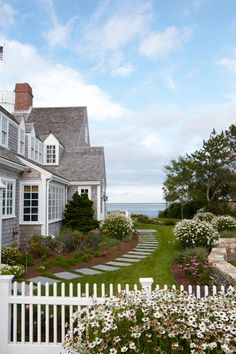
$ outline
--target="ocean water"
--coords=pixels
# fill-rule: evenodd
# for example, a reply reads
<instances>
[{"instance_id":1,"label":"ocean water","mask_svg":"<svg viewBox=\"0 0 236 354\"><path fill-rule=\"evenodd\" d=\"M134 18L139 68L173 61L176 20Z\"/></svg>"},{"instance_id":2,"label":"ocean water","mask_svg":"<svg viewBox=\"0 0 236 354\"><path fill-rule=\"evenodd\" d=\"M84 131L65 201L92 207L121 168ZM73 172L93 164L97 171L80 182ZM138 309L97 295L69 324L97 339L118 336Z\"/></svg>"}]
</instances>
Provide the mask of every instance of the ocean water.
<instances>
[{"instance_id":1,"label":"ocean water","mask_svg":"<svg viewBox=\"0 0 236 354\"><path fill-rule=\"evenodd\" d=\"M129 213L136 214L141 214L146 215L149 217L157 217L159 213L159 211L161 211L165 209L166 205L165 203L107 203L107 211L109 212L121 210L122 211L128 211Z\"/></svg>"}]
</instances>

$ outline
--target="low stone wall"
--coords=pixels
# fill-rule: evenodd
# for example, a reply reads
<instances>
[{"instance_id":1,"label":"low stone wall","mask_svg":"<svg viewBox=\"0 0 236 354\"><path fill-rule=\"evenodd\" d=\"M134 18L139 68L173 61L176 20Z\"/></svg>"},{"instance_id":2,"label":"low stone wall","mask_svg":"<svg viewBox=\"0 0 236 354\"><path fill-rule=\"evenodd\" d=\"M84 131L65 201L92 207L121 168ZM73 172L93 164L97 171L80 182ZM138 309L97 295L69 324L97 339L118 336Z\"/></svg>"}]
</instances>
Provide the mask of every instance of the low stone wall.
<instances>
[{"instance_id":1,"label":"low stone wall","mask_svg":"<svg viewBox=\"0 0 236 354\"><path fill-rule=\"evenodd\" d=\"M217 281L218 282L224 285L236 285L236 267L227 262L228 258L233 258L233 255L236 256L236 239L221 239L219 243L218 247L213 248L211 252L208 257L208 261L210 265L213 269L214 275Z\"/></svg>"}]
</instances>

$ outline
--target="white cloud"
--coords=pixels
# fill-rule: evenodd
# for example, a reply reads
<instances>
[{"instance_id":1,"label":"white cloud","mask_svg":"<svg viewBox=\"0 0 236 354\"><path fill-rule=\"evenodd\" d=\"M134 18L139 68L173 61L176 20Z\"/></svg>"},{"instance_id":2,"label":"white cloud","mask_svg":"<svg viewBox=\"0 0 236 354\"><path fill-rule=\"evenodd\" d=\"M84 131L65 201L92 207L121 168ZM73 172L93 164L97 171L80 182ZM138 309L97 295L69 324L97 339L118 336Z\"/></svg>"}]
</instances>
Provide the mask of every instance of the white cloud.
<instances>
[{"instance_id":1,"label":"white cloud","mask_svg":"<svg viewBox=\"0 0 236 354\"><path fill-rule=\"evenodd\" d=\"M117 51L119 50L135 39L142 36L147 31L147 27L151 17L151 7L148 1L136 7L133 7L125 12L123 8L116 15L112 16L105 21L101 18L104 14L96 12L91 18L89 22L84 26L82 38L79 39L78 46L78 50L84 54L92 56L92 57L97 56L104 55L104 52L109 51Z\"/></svg>"},{"instance_id":2,"label":"white cloud","mask_svg":"<svg viewBox=\"0 0 236 354\"><path fill-rule=\"evenodd\" d=\"M187 28L179 29L173 26L168 28L163 32L158 32L150 33L147 37L141 44L139 49L141 54L149 58L154 59L158 59L164 57L170 53L180 50L183 46L190 38L192 34L192 28Z\"/></svg>"},{"instance_id":3,"label":"white cloud","mask_svg":"<svg viewBox=\"0 0 236 354\"><path fill-rule=\"evenodd\" d=\"M224 67L229 71L234 74L236 74L236 50L235 48L232 52L232 56L225 57L220 59L217 63L218 64Z\"/></svg>"},{"instance_id":4,"label":"white cloud","mask_svg":"<svg viewBox=\"0 0 236 354\"><path fill-rule=\"evenodd\" d=\"M0 0L0 22L1 30L3 30L15 24L15 11L13 7L3 0Z\"/></svg>"},{"instance_id":5,"label":"white cloud","mask_svg":"<svg viewBox=\"0 0 236 354\"><path fill-rule=\"evenodd\" d=\"M35 106L87 106L89 115L98 120L113 119L119 118L127 111L123 106L113 101L111 97L97 86L89 83L85 80L79 71L65 66L49 62L40 56L34 47L30 45L8 40L7 53L7 72L9 89L13 89L16 82L27 82L33 87Z\"/></svg>"},{"instance_id":6,"label":"white cloud","mask_svg":"<svg viewBox=\"0 0 236 354\"><path fill-rule=\"evenodd\" d=\"M113 70L112 68L112 74L113 76L117 76L126 77L132 74L134 70L133 66L130 64L125 64L127 65L122 65L114 68Z\"/></svg>"},{"instance_id":7,"label":"white cloud","mask_svg":"<svg viewBox=\"0 0 236 354\"><path fill-rule=\"evenodd\" d=\"M47 9L47 13L52 21L53 27L47 31L44 35L44 36L48 42L49 46L54 47L59 46L66 47L68 44L69 37L71 33L72 27L76 18L77 17L70 18L64 25L59 23L54 6L54 4L53 0L43 0L43 4L46 9Z\"/></svg>"},{"instance_id":8,"label":"white cloud","mask_svg":"<svg viewBox=\"0 0 236 354\"><path fill-rule=\"evenodd\" d=\"M69 35L70 35L73 21L69 20L66 25L57 25L52 28L46 33L44 33L45 38L47 39L48 43L51 47L59 46L66 47L68 44Z\"/></svg>"}]
</instances>

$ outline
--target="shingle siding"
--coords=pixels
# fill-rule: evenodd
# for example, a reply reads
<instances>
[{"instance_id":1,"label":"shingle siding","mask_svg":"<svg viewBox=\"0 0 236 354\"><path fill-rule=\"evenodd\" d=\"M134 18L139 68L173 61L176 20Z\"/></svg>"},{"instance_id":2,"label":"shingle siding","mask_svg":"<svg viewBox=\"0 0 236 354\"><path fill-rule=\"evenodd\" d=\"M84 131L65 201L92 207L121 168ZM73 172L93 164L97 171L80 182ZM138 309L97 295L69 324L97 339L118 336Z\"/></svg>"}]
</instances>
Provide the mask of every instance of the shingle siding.
<instances>
[{"instance_id":1,"label":"shingle siding","mask_svg":"<svg viewBox=\"0 0 236 354\"><path fill-rule=\"evenodd\" d=\"M25 225L21 224L20 227L20 233L21 235L20 240L20 244L24 244L24 242L28 242L33 236L40 236L41 234L41 225Z\"/></svg>"},{"instance_id":2,"label":"shingle siding","mask_svg":"<svg viewBox=\"0 0 236 354\"><path fill-rule=\"evenodd\" d=\"M54 222L49 224L49 235L58 236L60 232L62 224L62 221L57 221L59 222Z\"/></svg>"},{"instance_id":3,"label":"shingle siding","mask_svg":"<svg viewBox=\"0 0 236 354\"><path fill-rule=\"evenodd\" d=\"M18 242L20 237L19 228L19 174L3 167L0 167L0 178L4 180L5 179L9 179L14 180L16 181L15 202L15 217L13 218L3 219L2 222L2 240L3 244L10 243L16 241Z\"/></svg>"}]
</instances>

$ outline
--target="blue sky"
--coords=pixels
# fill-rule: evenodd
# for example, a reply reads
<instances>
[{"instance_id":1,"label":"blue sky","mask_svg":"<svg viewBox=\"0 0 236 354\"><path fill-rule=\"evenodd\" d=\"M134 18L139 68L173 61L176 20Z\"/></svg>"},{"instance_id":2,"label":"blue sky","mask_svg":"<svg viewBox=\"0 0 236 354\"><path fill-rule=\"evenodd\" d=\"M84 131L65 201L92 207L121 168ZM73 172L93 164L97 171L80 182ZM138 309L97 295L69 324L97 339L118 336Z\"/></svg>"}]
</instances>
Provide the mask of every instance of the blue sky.
<instances>
[{"instance_id":1,"label":"blue sky","mask_svg":"<svg viewBox=\"0 0 236 354\"><path fill-rule=\"evenodd\" d=\"M71 106L86 105L88 109L91 141L93 145L105 145L109 200L115 202L153 202L162 200L162 185L164 178L163 166L173 158L200 147L203 139L208 137L213 127L219 131L236 122L236 0L85 0L0 0L0 45L6 42L6 89L13 90L15 82L27 82L32 86L34 94L34 106ZM0 65L0 88L4 89L3 76L3 65Z\"/></svg>"}]
</instances>

